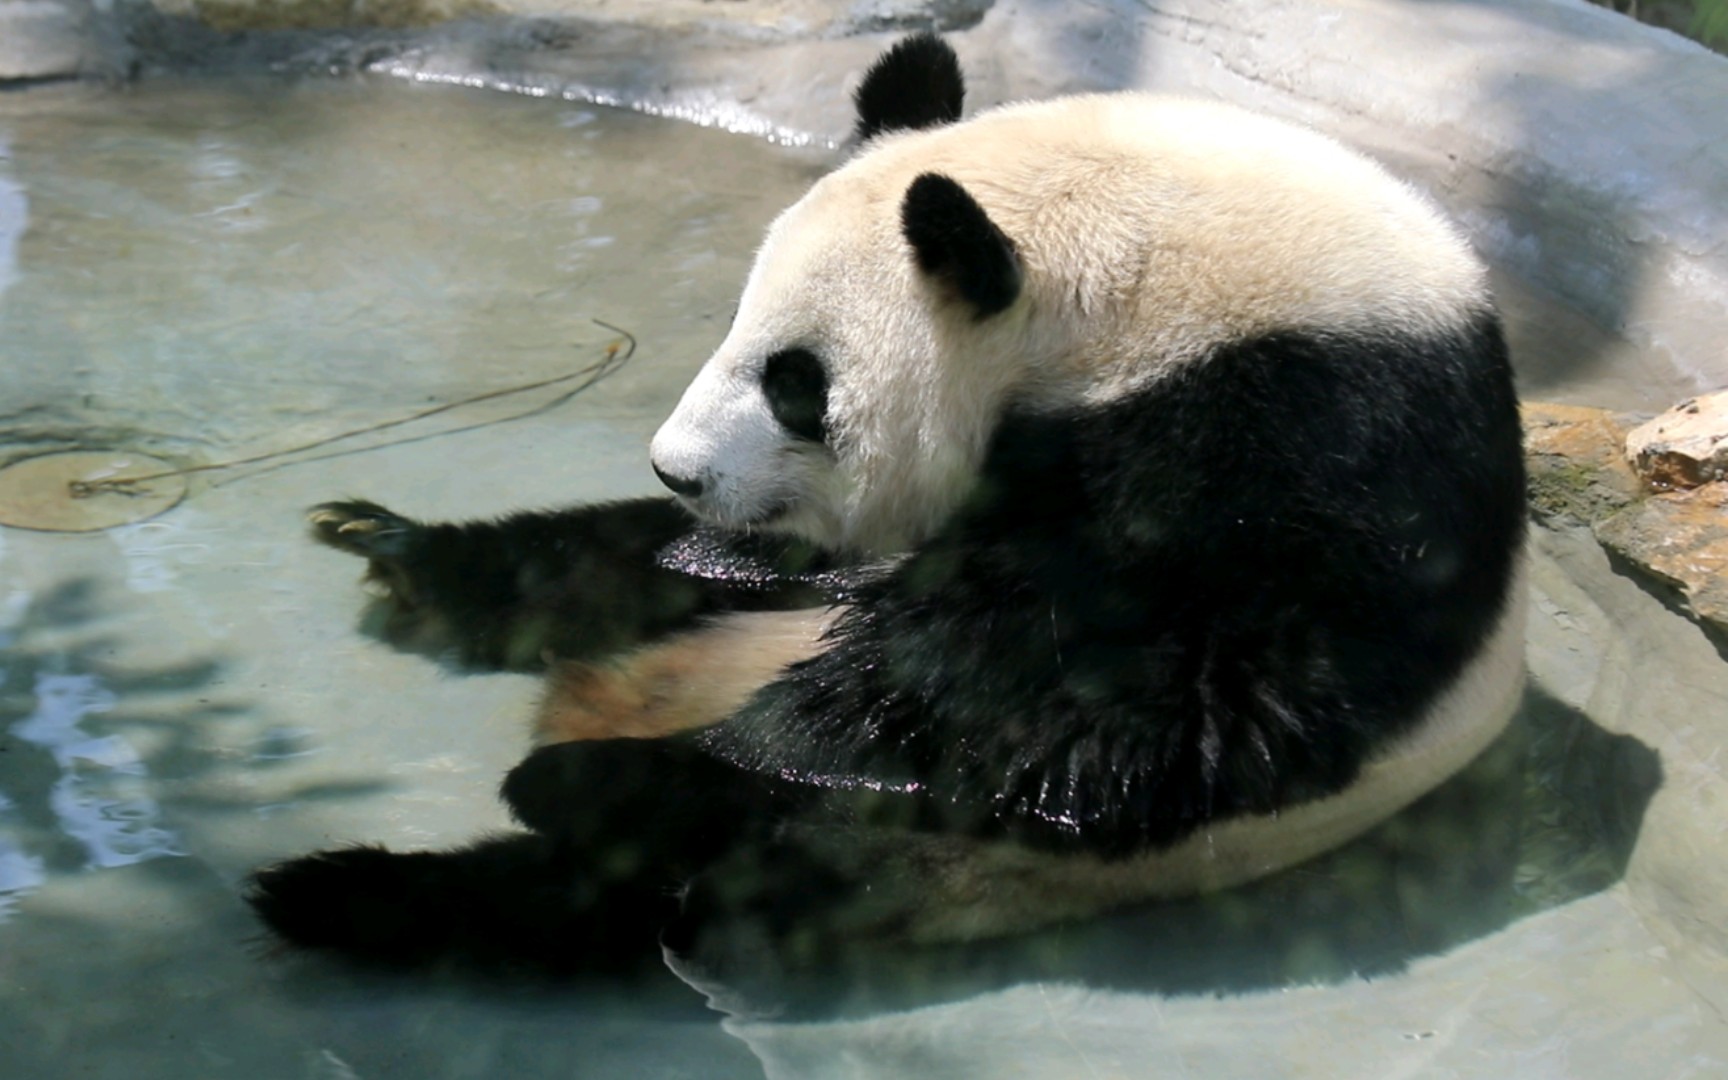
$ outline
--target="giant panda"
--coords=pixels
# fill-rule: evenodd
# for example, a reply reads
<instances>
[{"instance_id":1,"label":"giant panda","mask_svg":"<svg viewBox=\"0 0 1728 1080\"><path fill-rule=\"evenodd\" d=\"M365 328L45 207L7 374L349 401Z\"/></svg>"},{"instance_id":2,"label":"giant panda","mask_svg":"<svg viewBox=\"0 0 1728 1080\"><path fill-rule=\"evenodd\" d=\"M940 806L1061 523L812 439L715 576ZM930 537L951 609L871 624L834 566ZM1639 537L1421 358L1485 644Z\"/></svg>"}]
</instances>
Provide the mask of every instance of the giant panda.
<instances>
[{"instance_id":1,"label":"giant panda","mask_svg":"<svg viewBox=\"0 0 1728 1080\"><path fill-rule=\"evenodd\" d=\"M253 875L248 900L286 943L391 965L442 962L594 973L745 941L813 964L842 944L918 946L1007 935L1148 900L1228 887L1289 866L1348 840L1430 790L1493 741L1517 708L1522 689L1524 472L1512 372L1482 266L1433 206L1362 157L1317 134L1219 104L1124 92L1005 106L962 121L959 63L940 38L920 34L886 51L856 90L858 151L772 223L728 333L650 444L650 464L673 495L459 524L422 524L363 500L325 504L311 514L319 538L367 559L397 632L475 665L548 670L534 749L501 786L522 831L439 852L347 847L286 860Z\"/></svg>"}]
</instances>

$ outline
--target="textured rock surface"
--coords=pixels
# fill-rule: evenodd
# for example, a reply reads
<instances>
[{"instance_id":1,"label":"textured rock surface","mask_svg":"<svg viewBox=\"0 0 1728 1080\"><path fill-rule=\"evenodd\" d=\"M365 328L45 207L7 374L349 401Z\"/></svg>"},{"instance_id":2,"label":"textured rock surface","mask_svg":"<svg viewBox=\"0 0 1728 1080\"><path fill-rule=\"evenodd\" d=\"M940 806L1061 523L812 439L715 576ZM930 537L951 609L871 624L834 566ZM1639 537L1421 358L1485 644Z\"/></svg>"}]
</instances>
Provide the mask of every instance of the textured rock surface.
<instances>
[{"instance_id":1,"label":"textured rock surface","mask_svg":"<svg viewBox=\"0 0 1728 1080\"><path fill-rule=\"evenodd\" d=\"M1548 404L1525 404L1524 411L1531 505L1539 520L1554 526L1585 525L1606 548L1639 572L1677 590L1680 605L1697 620L1728 633L1728 483L1714 482L1687 490L1655 492L1639 480L1623 454L1635 419L1599 409ZM1677 431L1657 419L1636 427L1637 432ZM1663 416L1690 417L1685 404ZM1659 440L1647 437L1636 440L1638 446L1659 446ZM1658 467L1657 475L1672 475Z\"/></svg>"},{"instance_id":2,"label":"textured rock surface","mask_svg":"<svg viewBox=\"0 0 1728 1080\"><path fill-rule=\"evenodd\" d=\"M429 26L459 18L476 18L500 13L498 8L488 0L190 0L184 3L162 4L162 11L180 10L218 31L365 29L397 29Z\"/></svg>"},{"instance_id":3,"label":"textured rock surface","mask_svg":"<svg viewBox=\"0 0 1728 1080\"><path fill-rule=\"evenodd\" d=\"M223 30L390 29L421 27L482 15L501 16L488 26L472 28L466 39L506 38L521 20L639 27L654 32L722 40L765 42L838 38L852 35L924 29L955 31L975 25L995 4L993 0L615 0L154 0L154 9Z\"/></svg>"},{"instance_id":4,"label":"textured rock surface","mask_svg":"<svg viewBox=\"0 0 1728 1080\"><path fill-rule=\"evenodd\" d=\"M1688 400L1632 430L1626 438L1626 454L1644 481L1657 489L1690 488L1712 481L1728 480L1728 402L1728 390Z\"/></svg>"},{"instance_id":5,"label":"textured rock surface","mask_svg":"<svg viewBox=\"0 0 1728 1080\"><path fill-rule=\"evenodd\" d=\"M1623 458L1622 451L1628 420L1602 409L1546 403L1525 403L1523 410L1531 505L1538 515L1564 523L1593 524L1632 504L1644 494L1638 480Z\"/></svg>"},{"instance_id":6,"label":"textured rock surface","mask_svg":"<svg viewBox=\"0 0 1728 1080\"><path fill-rule=\"evenodd\" d=\"M1609 549L1639 569L1678 589L1683 606L1696 618L1728 633L1728 483L1714 482L1696 488L1654 495L1595 525L1594 534Z\"/></svg>"}]
</instances>

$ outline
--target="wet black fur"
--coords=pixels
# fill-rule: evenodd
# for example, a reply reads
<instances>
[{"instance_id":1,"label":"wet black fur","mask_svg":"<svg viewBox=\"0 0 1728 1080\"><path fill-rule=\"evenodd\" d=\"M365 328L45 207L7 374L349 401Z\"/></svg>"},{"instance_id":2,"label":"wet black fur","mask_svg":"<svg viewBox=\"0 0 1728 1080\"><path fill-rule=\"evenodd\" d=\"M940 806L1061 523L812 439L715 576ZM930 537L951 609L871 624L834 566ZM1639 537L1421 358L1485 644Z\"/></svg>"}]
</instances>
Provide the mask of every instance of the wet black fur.
<instances>
[{"instance_id":1,"label":"wet black fur","mask_svg":"<svg viewBox=\"0 0 1728 1080\"><path fill-rule=\"evenodd\" d=\"M949 45L933 34L925 33L908 37L895 44L872 64L854 95L856 114L855 136L860 142L886 131L932 127L958 120L962 112L965 86L957 58Z\"/></svg>"},{"instance_id":2,"label":"wet black fur","mask_svg":"<svg viewBox=\"0 0 1728 1080\"><path fill-rule=\"evenodd\" d=\"M1005 417L972 500L948 527L887 578L858 592L829 649L764 690L738 716L701 736L702 745L750 773L917 785L924 808L902 817L1047 847L1120 856L1173 843L1209 821L1289 807L1346 788L1367 756L1406 729L1473 655L1501 612L1523 525L1523 469L1515 398L1498 322L1485 312L1465 331L1430 339L1285 333L1234 344L1103 410Z\"/></svg>"},{"instance_id":3,"label":"wet black fur","mask_svg":"<svg viewBox=\"0 0 1728 1080\"><path fill-rule=\"evenodd\" d=\"M942 532L894 570L845 588L852 607L829 649L765 689L731 720L692 737L566 744L537 751L505 781L504 796L531 836L488 840L467 851L396 856L373 848L313 855L260 873L251 899L268 925L289 941L401 964L450 955L490 964L502 957L551 970L604 969L654 953L653 926L675 925L673 941L694 947L710 921L818 919L863 886L777 839L781 821L812 818L1010 838L1042 848L1120 857L1169 845L1210 821L1293 806L1347 787L1366 756L1403 731L1461 669L1500 614L1523 522L1523 477L1515 399L1498 322L1486 312L1465 331L1428 340L1285 333L1234 344L1105 409L1004 416L973 497ZM575 516L537 515L430 531L446 548L423 565L477 568L456 590L487 624L482 580L519 605L506 553L543 554L626 533L643 507L625 503ZM569 592L613 612L617 581L660 580L649 551L638 567ZM639 632L645 623L626 605L626 625L589 629L587 641ZM682 916L668 898L696 877ZM581 529L561 544L555 530L574 521Z\"/></svg>"},{"instance_id":4,"label":"wet black fur","mask_svg":"<svg viewBox=\"0 0 1728 1080\"><path fill-rule=\"evenodd\" d=\"M651 947L661 929L678 916L678 901L672 889L646 882L605 881L556 838L530 832L484 838L458 851L399 853L370 845L319 852L261 870L252 879L246 899L277 937L299 948L332 950L363 964L393 968L420 967L443 963L494 973L619 974L638 969L653 958Z\"/></svg>"}]
</instances>

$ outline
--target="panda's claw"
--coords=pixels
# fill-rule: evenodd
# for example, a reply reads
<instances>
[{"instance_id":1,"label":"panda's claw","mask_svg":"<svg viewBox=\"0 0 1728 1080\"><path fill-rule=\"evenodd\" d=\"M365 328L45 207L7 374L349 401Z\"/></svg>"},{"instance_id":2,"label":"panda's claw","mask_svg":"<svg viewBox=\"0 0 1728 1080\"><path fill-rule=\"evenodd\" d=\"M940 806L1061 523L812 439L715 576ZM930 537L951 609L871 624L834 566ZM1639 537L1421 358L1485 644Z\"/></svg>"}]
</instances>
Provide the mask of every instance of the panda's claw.
<instances>
[{"instance_id":1,"label":"panda's claw","mask_svg":"<svg viewBox=\"0 0 1728 1080\"><path fill-rule=\"evenodd\" d=\"M399 558L406 549L406 543L416 527L413 523L378 504L364 500L348 500L319 504L311 509L307 516L315 537L325 544L350 553L373 559Z\"/></svg>"}]
</instances>

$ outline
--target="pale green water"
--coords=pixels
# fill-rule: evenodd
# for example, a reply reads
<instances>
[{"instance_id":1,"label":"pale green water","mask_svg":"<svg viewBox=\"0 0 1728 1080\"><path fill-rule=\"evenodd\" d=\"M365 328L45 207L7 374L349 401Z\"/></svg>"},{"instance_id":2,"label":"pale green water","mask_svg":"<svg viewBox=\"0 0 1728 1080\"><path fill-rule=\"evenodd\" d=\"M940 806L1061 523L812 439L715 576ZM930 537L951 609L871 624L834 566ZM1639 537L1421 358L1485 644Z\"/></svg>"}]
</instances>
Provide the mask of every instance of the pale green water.
<instances>
[{"instance_id":1,"label":"pale green water","mask_svg":"<svg viewBox=\"0 0 1728 1080\"><path fill-rule=\"evenodd\" d=\"M491 792L520 751L533 680L503 676L457 679L359 635L356 567L304 540L302 508L334 494L361 492L434 517L654 491L643 448L659 418L722 333L756 236L810 178L812 161L765 144L626 113L467 91L364 82L192 83L110 92L71 86L0 97L0 461L40 449L87 445L150 449L181 464L224 462L589 366L617 336L594 317L631 330L640 343L630 367L576 399L533 419L295 468L205 474L170 515L94 535L0 531L0 1076L549 1076L560 1075L760 1076L750 1057L670 975L660 991L506 995L312 976L263 959L234 887L258 862L351 837L448 843L505 822ZM337 449L499 419L551 399L558 388L463 409Z\"/></svg>"},{"instance_id":2,"label":"pale green water","mask_svg":"<svg viewBox=\"0 0 1728 1080\"><path fill-rule=\"evenodd\" d=\"M123 91L57 87L0 97L0 462L46 448L145 449L183 465L261 454L590 365L625 326L640 342L630 366L576 399L534 417L307 464L200 474L182 505L154 520L80 536L0 528L0 1076L326 1078L896 1076L1507 1076L1708 1076L1728 1067L1728 1036L1713 1008L1728 980L1687 951L1685 891L1665 879L1723 787L1697 720L1728 702L1728 676L1710 645L1569 535L1543 537L1531 645L1537 692L1517 734L1434 802L1335 857L1216 901L1143 912L943 961L949 990L926 990L918 966L890 958L873 975L895 1000L940 999L961 984L986 996L879 1025L737 1027L734 1039L681 983L551 990L373 978L263 954L235 887L260 862L344 841L449 844L505 822L491 792L523 747L532 679L454 675L360 635L358 565L303 538L302 507L351 493L432 519L651 492L645 441L722 333L760 229L824 164L808 154L633 114L456 89L356 82L158 83ZM551 391L461 409L341 449L502 419L553 397ZM1049 980L1076 981L1099 991L1079 1001ZM1650 803L1659 779L1680 796ZM1220 1001L1211 991L1271 991ZM1383 976L1365 991L1351 972Z\"/></svg>"}]
</instances>

